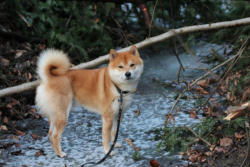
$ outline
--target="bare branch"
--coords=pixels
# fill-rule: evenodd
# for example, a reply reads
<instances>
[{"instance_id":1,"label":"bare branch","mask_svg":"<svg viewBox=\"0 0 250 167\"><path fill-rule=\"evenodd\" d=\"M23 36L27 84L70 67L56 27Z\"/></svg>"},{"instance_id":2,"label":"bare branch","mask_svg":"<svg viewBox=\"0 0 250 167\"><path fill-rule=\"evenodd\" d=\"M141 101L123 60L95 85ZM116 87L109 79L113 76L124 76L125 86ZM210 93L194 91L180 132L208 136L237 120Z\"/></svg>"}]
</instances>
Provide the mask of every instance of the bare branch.
<instances>
[{"instance_id":1,"label":"bare branch","mask_svg":"<svg viewBox=\"0 0 250 167\"><path fill-rule=\"evenodd\" d=\"M250 17L247 18L230 21L220 22L208 24L200 25L189 26L171 30L167 32L157 36L146 39L145 40L135 44L136 48L142 48L156 43L161 42L177 35L180 35L195 32L205 31L218 29L222 28L226 28L245 25L250 24ZM0 97L2 97L16 93L18 93L29 90L33 89L39 84L39 80L27 83L26 83L16 86L7 88L0 90ZM88 68L92 68L96 66L104 63L108 61L109 57L108 53L105 55L100 57L94 60L80 64L72 68L75 69ZM120 50L121 51L127 51L131 47L127 47Z\"/></svg>"}]
</instances>

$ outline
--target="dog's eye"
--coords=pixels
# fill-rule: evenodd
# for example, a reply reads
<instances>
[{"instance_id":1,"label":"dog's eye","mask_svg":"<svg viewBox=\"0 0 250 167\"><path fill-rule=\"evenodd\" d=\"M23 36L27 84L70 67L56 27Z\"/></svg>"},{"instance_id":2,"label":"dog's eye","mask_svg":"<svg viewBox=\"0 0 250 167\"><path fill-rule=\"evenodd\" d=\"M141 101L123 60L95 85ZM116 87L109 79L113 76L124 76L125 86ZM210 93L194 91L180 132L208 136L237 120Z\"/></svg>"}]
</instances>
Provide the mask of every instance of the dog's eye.
<instances>
[{"instance_id":1,"label":"dog's eye","mask_svg":"<svg viewBox=\"0 0 250 167\"><path fill-rule=\"evenodd\" d=\"M117 67L122 68L124 67L121 65Z\"/></svg>"},{"instance_id":2,"label":"dog's eye","mask_svg":"<svg viewBox=\"0 0 250 167\"><path fill-rule=\"evenodd\" d=\"M133 64L130 64L130 67L132 67L136 64L131 63Z\"/></svg>"}]
</instances>

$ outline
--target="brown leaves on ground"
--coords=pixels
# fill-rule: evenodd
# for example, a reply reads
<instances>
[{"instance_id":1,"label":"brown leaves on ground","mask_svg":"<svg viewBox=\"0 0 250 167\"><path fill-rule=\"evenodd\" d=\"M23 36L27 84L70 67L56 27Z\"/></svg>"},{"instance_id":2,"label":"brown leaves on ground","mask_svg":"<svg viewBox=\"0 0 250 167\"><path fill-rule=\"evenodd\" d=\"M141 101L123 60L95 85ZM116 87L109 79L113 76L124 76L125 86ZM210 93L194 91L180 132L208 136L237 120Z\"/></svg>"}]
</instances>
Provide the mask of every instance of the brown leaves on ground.
<instances>
[{"instance_id":1,"label":"brown leaves on ground","mask_svg":"<svg viewBox=\"0 0 250 167\"><path fill-rule=\"evenodd\" d=\"M240 140L245 137L245 133L239 132L235 132L235 134L234 135L236 139Z\"/></svg>"},{"instance_id":2,"label":"brown leaves on ground","mask_svg":"<svg viewBox=\"0 0 250 167\"><path fill-rule=\"evenodd\" d=\"M40 140L41 138L37 136L37 135L32 133L31 136L34 140Z\"/></svg>"},{"instance_id":3,"label":"brown leaves on ground","mask_svg":"<svg viewBox=\"0 0 250 167\"><path fill-rule=\"evenodd\" d=\"M199 86L200 87L195 88L195 92L196 91L201 94L205 95L209 94L208 91L207 91L203 88Z\"/></svg>"},{"instance_id":4,"label":"brown leaves on ground","mask_svg":"<svg viewBox=\"0 0 250 167\"><path fill-rule=\"evenodd\" d=\"M250 88L246 88L246 90L244 90L242 97L242 101L245 101L249 99L250 101Z\"/></svg>"},{"instance_id":5,"label":"brown leaves on ground","mask_svg":"<svg viewBox=\"0 0 250 167\"><path fill-rule=\"evenodd\" d=\"M160 165L158 161L156 160L151 160L149 161L150 167L160 167Z\"/></svg>"},{"instance_id":6,"label":"brown leaves on ground","mask_svg":"<svg viewBox=\"0 0 250 167\"><path fill-rule=\"evenodd\" d=\"M18 130L16 131L16 135L21 136L25 136L26 135L25 132Z\"/></svg>"},{"instance_id":7,"label":"brown leaves on ground","mask_svg":"<svg viewBox=\"0 0 250 167\"><path fill-rule=\"evenodd\" d=\"M225 147L231 146L233 142L231 138L225 137L221 139L220 140L220 146Z\"/></svg>"},{"instance_id":8,"label":"brown leaves on ground","mask_svg":"<svg viewBox=\"0 0 250 167\"><path fill-rule=\"evenodd\" d=\"M36 152L35 155L37 157L41 156L42 155L47 155L43 152L45 151L41 149L38 149L40 150Z\"/></svg>"},{"instance_id":9,"label":"brown leaves on ground","mask_svg":"<svg viewBox=\"0 0 250 167\"><path fill-rule=\"evenodd\" d=\"M132 139L125 139L125 142L129 144L130 147L134 148L135 151L139 151L140 149L140 148L135 146Z\"/></svg>"},{"instance_id":10,"label":"brown leaves on ground","mask_svg":"<svg viewBox=\"0 0 250 167\"><path fill-rule=\"evenodd\" d=\"M0 79L0 89L6 88L12 86L35 80L37 79L35 70L38 56L39 52L47 46L43 44L33 44L26 42L18 42L12 41L14 42L8 42L0 44L0 53L1 51L0 60L0 72L1 70ZM31 106L34 105L34 99L35 91L28 91L23 93L4 97L1 98L0 113L0 122L1 130L14 130L16 127L12 127L14 120L21 120L27 118L40 118L39 114L33 111Z\"/></svg>"},{"instance_id":11,"label":"brown leaves on ground","mask_svg":"<svg viewBox=\"0 0 250 167\"><path fill-rule=\"evenodd\" d=\"M190 114L190 118L197 119L198 119L197 113L195 111L191 111Z\"/></svg>"},{"instance_id":12,"label":"brown leaves on ground","mask_svg":"<svg viewBox=\"0 0 250 167\"><path fill-rule=\"evenodd\" d=\"M129 144L131 146L129 147L134 147L133 141L130 139L125 139L125 142Z\"/></svg>"},{"instance_id":13,"label":"brown leaves on ground","mask_svg":"<svg viewBox=\"0 0 250 167\"><path fill-rule=\"evenodd\" d=\"M215 117L224 116L225 114L220 103L214 98L210 98L210 100L208 104L203 110L203 115L209 117Z\"/></svg>"},{"instance_id":14,"label":"brown leaves on ground","mask_svg":"<svg viewBox=\"0 0 250 167\"><path fill-rule=\"evenodd\" d=\"M204 152L198 151L194 148L192 148L190 147L187 152L188 153L185 153L181 156L183 156L183 159L186 159L184 158L187 154L187 160L188 160L193 163L198 162L202 163L206 161L206 156Z\"/></svg>"},{"instance_id":15,"label":"brown leaves on ground","mask_svg":"<svg viewBox=\"0 0 250 167\"><path fill-rule=\"evenodd\" d=\"M206 79L202 80L201 80L197 82L197 86L198 85L203 88L208 88L209 86L209 80L204 80Z\"/></svg>"},{"instance_id":16,"label":"brown leaves on ground","mask_svg":"<svg viewBox=\"0 0 250 167\"><path fill-rule=\"evenodd\" d=\"M193 89L200 94L205 95L209 94L209 89L210 85L216 83L218 81L218 77L214 75L214 76L209 77L211 78L199 80L196 84L197 86L197 87Z\"/></svg>"}]
</instances>

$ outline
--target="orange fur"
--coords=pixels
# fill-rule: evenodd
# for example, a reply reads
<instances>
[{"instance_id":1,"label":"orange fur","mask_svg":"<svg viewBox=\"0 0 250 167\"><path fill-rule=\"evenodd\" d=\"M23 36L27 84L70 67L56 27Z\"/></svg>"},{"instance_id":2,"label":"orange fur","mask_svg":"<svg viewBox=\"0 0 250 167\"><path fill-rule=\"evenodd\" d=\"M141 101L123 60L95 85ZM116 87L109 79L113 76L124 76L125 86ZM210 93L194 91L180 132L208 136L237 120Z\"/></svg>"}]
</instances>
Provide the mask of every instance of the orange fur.
<instances>
[{"instance_id":1,"label":"orange fur","mask_svg":"<svg viewBox=\"0 0 250 167\"><path fill-rule=\"evenodd\" d=\"M49 136L53 149L61 158L67 155L63 152L62 152L60 144L61 136L66 124L73 97L82 105L87 109L100 113L102 115L103 125L102 131L104 152L106 153L110 147L109 143L112 138L113 141L116 128L116 123L119 105L117 98L119 95L114 85L115 83L120 89L124 90L133 91L136 87L141 74L143 70L143 62L139 55L137 48L133 46L129 51L117 53L115 50L111 49L110 54L110 62L108 66L103 68L90 70L69 70L70 63L67 57L63 52L55 50L48 50L43 52L40 57L38 63L38 73L42 80L41 83L37 89L36 99L36 103L39 108L41 113L49 119L50 125ZM130 103L133 95L129 95L123 99L124 101L123 105L125 110ZM132 74L129 78L125 75L126 71Z\"/></svg>"}]
</instances>

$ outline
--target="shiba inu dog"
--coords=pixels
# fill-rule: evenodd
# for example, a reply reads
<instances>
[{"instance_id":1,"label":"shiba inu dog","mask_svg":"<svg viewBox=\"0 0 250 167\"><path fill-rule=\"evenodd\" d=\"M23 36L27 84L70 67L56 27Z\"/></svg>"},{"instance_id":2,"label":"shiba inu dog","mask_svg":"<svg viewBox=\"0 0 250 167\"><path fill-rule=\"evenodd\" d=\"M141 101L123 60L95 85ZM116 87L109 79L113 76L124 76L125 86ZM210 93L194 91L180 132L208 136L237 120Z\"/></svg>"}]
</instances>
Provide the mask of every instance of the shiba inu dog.
<instances>
[{"instance_id":1,"label":"shiba inu dog","mask_svg":"<svg viewBox=\"0 0 250 167\"><path fill-rule=\"evenodd\" d=\"M123 91L133 92L136 88L140 77L143 71L143 62L136 47L132 46L129 51L117 52L113 49L110 50L110 54L109 63L107 67L96 69L86 70L88 69L78 70L74 70L70 69L71 64L66 54L59 50L49 49L42 52L38 60L38 65L37 72L41 80L41 82L36 91L36 103L42 115L48 118L50 126L49 129L49 137L52 147L58 156L63 157L67 155L62 151L60 143L62 134L67 122L68 117L71 107L73 98L79 103L87 109L101 114L102 118L102 141L105 154L110 150L110 141L114 141L117 124L117 120L119 107L119 103L118 99L119 95L118 88ZM124 94L123 105L122 103L124 112L132 101L132 93Z\"/></svg>"}]
</instances>

